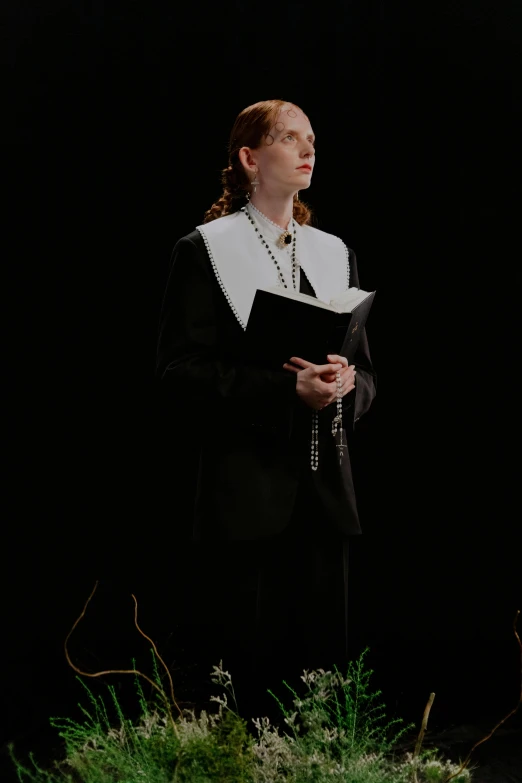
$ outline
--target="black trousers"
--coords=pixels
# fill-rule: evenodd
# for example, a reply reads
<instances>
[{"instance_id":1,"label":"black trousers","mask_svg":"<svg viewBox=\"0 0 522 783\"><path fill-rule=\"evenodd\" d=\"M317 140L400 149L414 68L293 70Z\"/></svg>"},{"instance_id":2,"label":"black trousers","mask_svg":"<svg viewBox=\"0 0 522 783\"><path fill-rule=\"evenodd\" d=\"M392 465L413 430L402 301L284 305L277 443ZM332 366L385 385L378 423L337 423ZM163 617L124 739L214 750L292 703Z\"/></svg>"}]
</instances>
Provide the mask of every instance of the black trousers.
<instances>
[{"instance_id":1,"label":"black trousers","mask_svg":"<svg viewBox=\"0 0 522 783\"><path fill-rule=\"evenodd\" d=\"M344 672L348 658L348 540L343 538L325 514L315 489L311 473L303 473L291 521L281 535L257 541L238 541L195 545L194 575L196 582L191 620L193 638L199 640L197 655L205 668L206 682L210 687L209 672L223 659L223 668L231 673L241 715L245 717L268 715L274 717L275 700L265 692L269 688L290 705L291 693L281 684L284 678L295 688L299 685L303 669L321 668L328 670L335 664Z\"/></svg>"}]
</instances>

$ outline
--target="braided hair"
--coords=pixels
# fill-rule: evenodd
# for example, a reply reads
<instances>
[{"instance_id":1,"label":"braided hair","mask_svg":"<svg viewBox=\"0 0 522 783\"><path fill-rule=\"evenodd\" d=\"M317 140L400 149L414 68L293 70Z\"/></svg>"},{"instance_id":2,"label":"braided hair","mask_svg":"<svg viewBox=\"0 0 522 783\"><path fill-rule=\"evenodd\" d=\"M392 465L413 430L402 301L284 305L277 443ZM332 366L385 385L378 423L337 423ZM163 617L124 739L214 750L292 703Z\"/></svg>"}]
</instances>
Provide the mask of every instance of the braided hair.
<instances>
[{"instance_id":1,"label":"braided hair","mask_svg":"<svg viewBox=\"0 0 522 783\"><path fill-rule=\"evenodd\" d=\"M239 151L244 145L254 149L260 146L263 140L271 138L270 130L274 125L281 109L289 103L281 100L270 100L256 103L244 109L237 117L231 132L228 148L229 157L228 166L221 171L221 182L223 186L223 193L205 214L203 222L206 223L237 211L247 202L251 191L251 183L239 159ZM293 206L293 218L301 225L309 224L312 216L310 208L295 195Z\"/></svg>"}]
</instances>

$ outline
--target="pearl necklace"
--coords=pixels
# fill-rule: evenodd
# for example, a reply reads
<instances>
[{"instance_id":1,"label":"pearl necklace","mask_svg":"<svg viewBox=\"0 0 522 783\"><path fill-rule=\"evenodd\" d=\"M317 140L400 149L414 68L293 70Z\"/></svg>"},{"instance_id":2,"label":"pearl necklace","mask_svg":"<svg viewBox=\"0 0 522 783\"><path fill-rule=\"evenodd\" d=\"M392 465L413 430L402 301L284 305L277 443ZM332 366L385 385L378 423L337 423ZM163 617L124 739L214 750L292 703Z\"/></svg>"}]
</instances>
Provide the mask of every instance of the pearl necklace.
<instances>
[{"instance_id":1,"label":"pearl necklace","mask_svg":"<svg viewBox=\"0 0 522 783\"><path fill-rule=\"evenodd\" d=\"M265 239L256 225L249 211L246 207L242 207L241 210L246 216L254 228L260 239L262 244L265 246L269 255L272 259L278 271L279 283L288 288L287 284L278 261L272 252L268 243ZM296 237L295 226L294 228L292 246L292 285L294 290L297 290L296 279L296 269L297 265L296 260ZM278 225L277 229L281 229Z\"/></svg>"}]
</instances>

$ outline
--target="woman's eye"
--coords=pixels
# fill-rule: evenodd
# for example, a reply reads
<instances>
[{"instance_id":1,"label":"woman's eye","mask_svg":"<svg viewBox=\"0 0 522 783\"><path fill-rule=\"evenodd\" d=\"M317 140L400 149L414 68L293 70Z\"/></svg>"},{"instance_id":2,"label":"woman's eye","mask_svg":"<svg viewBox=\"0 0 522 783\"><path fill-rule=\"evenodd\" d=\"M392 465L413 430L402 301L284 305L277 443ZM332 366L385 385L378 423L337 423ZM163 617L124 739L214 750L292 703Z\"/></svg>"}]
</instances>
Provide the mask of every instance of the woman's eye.
<instances>
[{"instance_id":1,"label":"woman's eye","mask_svg":"<svg viewBox=\"0 0 522 783\"><path fill-rule=\"evenodd\" d=\"M292 134L287 134L286 136L287 140L289 138L293 139L294 138Z\"/></svg>"}]
</instances>

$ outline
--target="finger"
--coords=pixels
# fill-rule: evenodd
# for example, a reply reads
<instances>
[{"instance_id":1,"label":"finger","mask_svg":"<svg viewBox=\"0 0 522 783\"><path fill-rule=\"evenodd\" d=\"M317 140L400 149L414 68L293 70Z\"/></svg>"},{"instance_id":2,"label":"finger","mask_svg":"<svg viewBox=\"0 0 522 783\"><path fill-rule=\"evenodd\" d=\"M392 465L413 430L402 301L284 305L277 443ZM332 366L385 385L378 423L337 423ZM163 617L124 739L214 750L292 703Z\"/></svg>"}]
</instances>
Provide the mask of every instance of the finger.
<instances>
[{"instance_id":1,"label":"finger","mask_svg":"<svg viewBox=\"0 0 522 783\"><path fill-rule=\"evenodd\" d=\"M320 375L325 374L331 374L339 371L342 369L343 365L339 363L335 364L329 363L325 365L315 365L316 372ZM309 365L312 366L314 365Z\"/></svg>"},{"instance_id":2,"label":"finger","mask_svg":"<svg viewBox=\"0 0 522 783\"><path fill-rule=\"evenodd\" d=\"M323 373L321 376L321 380L325 383L337 383L337 374L332 372L328 373ZM341 372L341 383L345 384L350 380L352 380L352 375L346 366Z\"/></svg>"},{"instance_id":3,"label":"finger","mask_svg":"<svg viewBox=\"0 0 522 783\"><path fill-rule=\"evenodd\" d=\"M299 368L287 363L285 363L282 368L290 371L296 373L300 372L302 368Z\"/></svg>"},{"instance_id":4,"label":"finger","mask_svg":"<svg viewBox=\"0 0 522 783\"><path fill-rule=\"evenodd\" d=\"M348 367L348 361L345 356L337 355L328 355L327 358L329 362L336 363L341 363L344 367Z\"/></svg>"},{"instance_id":5,"label":"finger","mask_svg":"<svg viewBox=\"0 0 522 783\"><path fill-rule=\"evenodd\" d=\"M356 375L356 371L351 368L353 367L345 367L341 373L341 377L343 381L348 381L346 380L350 379L354 380Z\"/></svg>"},{"instance_id":6,"label":"finger","mask_svg":"<svg viewBox=\"0 0 522 783\"><path fill-rule=\"evenodd\" d=\"M353 370L348 365L343 365L339 371L342 379L346 379L348 376L352 378ZM330 374L336 376L337 372L334 369L336 365L329 365L330 369Z\"/></svg>"},{"instance_id":7,"label":"finger","mask_svg":"<svg viewBox=\"0 0 522 783\"><path fill-rule=\"evenodd\" d=\"M306 360L302 359L298 357L291 357L290 362L291 362L298 365L303 368L313 367L312 363Z\"/></svg>"}]
</instances>

